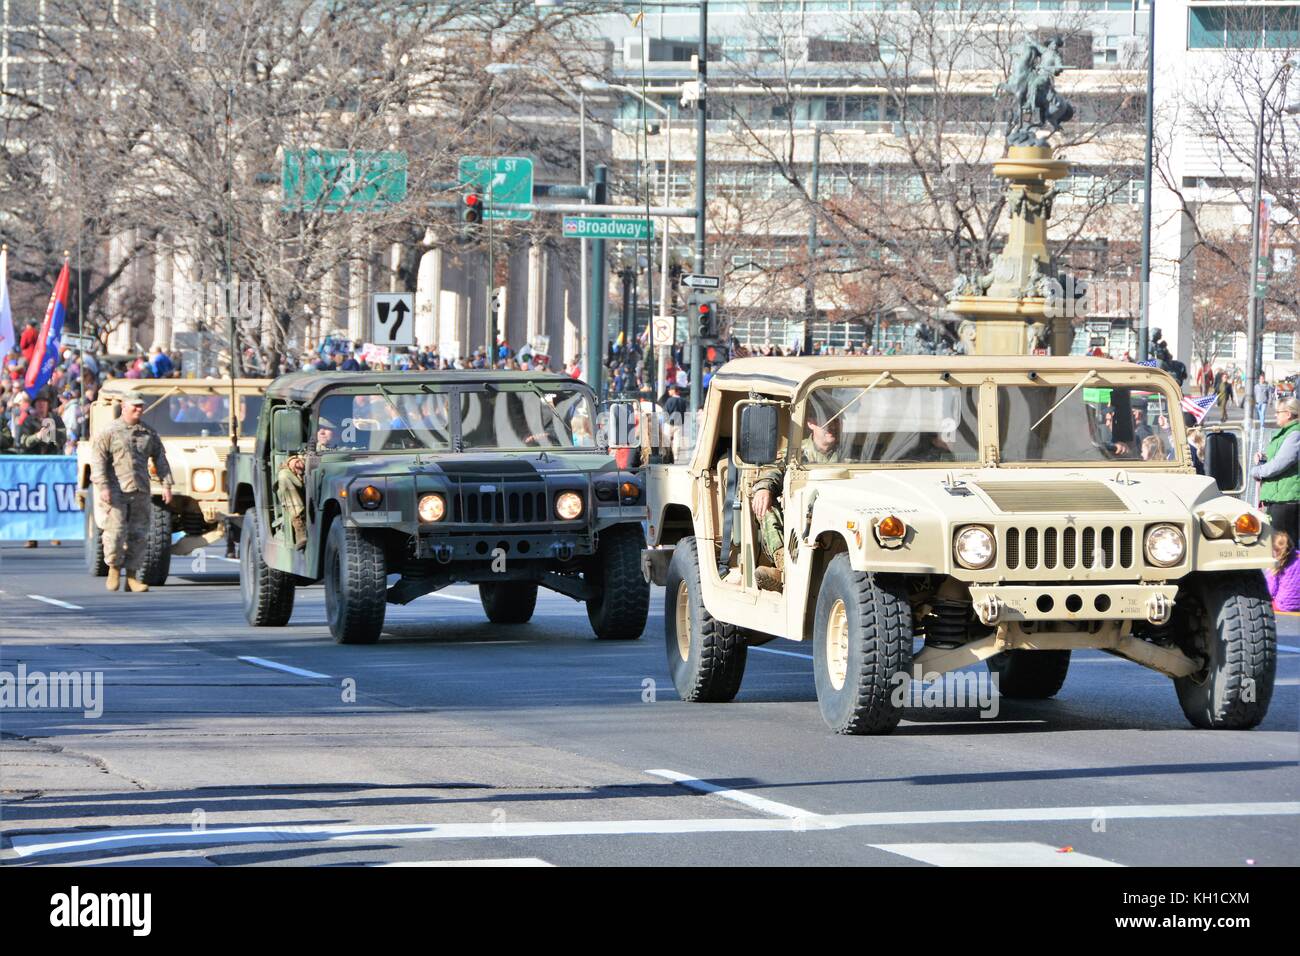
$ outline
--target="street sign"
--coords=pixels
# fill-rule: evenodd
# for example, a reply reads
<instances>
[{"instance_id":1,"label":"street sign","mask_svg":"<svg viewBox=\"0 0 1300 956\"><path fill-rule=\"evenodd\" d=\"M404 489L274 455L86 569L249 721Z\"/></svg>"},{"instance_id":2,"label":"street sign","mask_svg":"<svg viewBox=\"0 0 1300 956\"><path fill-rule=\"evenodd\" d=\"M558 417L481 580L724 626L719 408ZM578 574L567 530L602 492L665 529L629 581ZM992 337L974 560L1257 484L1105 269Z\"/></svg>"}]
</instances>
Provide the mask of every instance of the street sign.
<instances>
[{"instance_id":1,"label":"street sign","mask_svg":"<svg viewBox=\"0 0 1300 956\"><path fill-rule=\"evenodd\" d=\"M680 279L681 285L695 289L702 289L715 290L720 289L721 283L721 276L698 274L683 274Z\"/></svg>"},{"instance_id":2,"label":"street sign","mask_svg":"<svg viewBox=\"0 0 1300 956\"><path fill-rule=\"evenodd\" d=\"M484 219L529 221L533 219L533 213L528 211L506 210L493 208L493 203L516 204L527 204L533 201L533 159L517 157L461 157L458 164L458 181L463 186L476 186L486 201L484 212Z\"/></svg>"},{"instance_id":3,"label":"street sign","mask_svg":"<svg viewBox=\"0 0 1300 956\"><path fill-rule=\"evenodd\" d=\"M656 316L653 321L653 338L655 347L665 347L674 344L675 322L675 316Z\"/></svg>"},{"instance_id":4,"label":"street sign","mask_svg":"<svg viewBox=\"0 0 1300 956\"><path fill-rule=\"evenodd\" d=\"M370 325L371 331L370 341L377 345L388 346L407 346L415 344L414 329L414 295L407 293L396 294L372 294L370 308L371 321Z\"/></svg>"},{"instance_id":5,"label":"street sign","mask_svg":"<svg viewBox=\"0 0 1300 956\"><path fill-rule=\"evenodd\" d=\"M654 239L653 223L647 219L617 218L596 218L573 216L567 216L563 218L562 235L567 238L613 239L636 241L649 241Z\"/></svg>"},{"instance_id":6,"label":"street sign","mask_svg":"<svg viewBox=\"0 0 1300 956\"><path fill-rule=\"evenodd\" d=\"M98 340L93 336L68 333L64 333L61 337L61 347L65 348L69 348L80 351L94 351L98 346Z\"/></svg>"},{"instance_id":7,"label":"street sign","mask_svg":"<svg viewBox=\"0 0 1300 956\"><path fill-rule=\"evenodd\" d=\"M388 152L308 149L304 150L285 150L282 171L282 209L290 213L320 207L329 212L377 211L401 202L407 193L407 155L403 152Z\"/></svg>"}]
</instances>

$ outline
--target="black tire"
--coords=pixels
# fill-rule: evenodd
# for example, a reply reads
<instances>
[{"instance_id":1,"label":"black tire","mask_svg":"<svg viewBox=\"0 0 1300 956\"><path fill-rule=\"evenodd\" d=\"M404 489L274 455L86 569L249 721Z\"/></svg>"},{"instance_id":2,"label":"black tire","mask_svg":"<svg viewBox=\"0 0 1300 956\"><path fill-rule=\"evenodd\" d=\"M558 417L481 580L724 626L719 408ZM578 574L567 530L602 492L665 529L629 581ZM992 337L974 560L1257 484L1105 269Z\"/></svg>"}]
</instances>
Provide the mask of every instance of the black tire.
<instances>
[{"instance_id":1,"label":"black tire","mask_svg":"<svg viewBox=\"0 0 1300 956\"><path fill-rule=\"evenodd\" d=\"M1204 656L1207 666L1199 673L1174 680L1179 702L1187 719L1196 727L1204 729L1248 729L1257 726L1266 716L1274 685L1277 658L1276 622L1263 574L1253 571L1199 576L1191 585L1189 595L1179 594L1179 603L1187 605L1187 652Z\"/></svg>"},{"instance_id":2,"label":"black tire","mask_svg":"<svg viewBox=\"0 0 1300 956\"><path fill-rule=\"evenodd\" d=\"M650 588L641 571L641 554L645 541L641 526L637 525L617 525L600 532L598 551L594 558L593 567L586 576L588 582L600 588L600 597L587 602L588 618L598 640L636 640L643 634L648 616Z\"/></svg>"},{"instance_id":3,"label":"black tire","mask_svg":"<svg viewBox=\"0 0 1300 956\"><path fill-rule=\"evenodd\" d=\"M387 577L385 557L381 547L364 536L359 529L346 526L339 517L330 526L325 548L324 577L327 616L331 633L338 644L375 644L382 631L386 609Z\"/></svg>"},{"instance_id":4,"label":"black tire","mask_svg":"<svg viewBox=\"0 0 1300 956\"><path fill-rule=\"evenodd\" d=\"M816 607L814 630L814 670L818 702L824 720L835 733L851 735L886 734L894 730L902 716L902 700L895 700L896 675L910 671L913 645L912 610L902 577L853 570L848 554L842 553L833 558L824 576ZM836 626L843 642L840 652L831 653L832 615L838 619Z\"/></svg>"},{"instance_id":5,"label":"black tire","mask_svg":"<svg viewBox=\"0 0 1300 956\"><path fill-rule=\"evenodd\" d=\"M538 585L534 582L515 582L485 583L479 585L480 597L484 611L490 622L497 624L526 624L534 614L538 593Z\"/></svg>"},{"instance_id":6,"label":"black tire","mask_svg":"<svg viewBox=\"0 0 1300 956\"><path fill-rule=\"evenodd\" d=\"M144 557L140 570L140 577L143 582L151 587L163 585L169 575L172 539L172 513L157 503L152 503Z\"/></svg>"},{"instance_id":7,"label":"black tire","mask_svg":"<svg viewBox=\"0 0 1300 956\"><path fill-rule=\"evenodd\" d=\"M664 621L665 643L669 670L679 698L692 702L727 702L735 697L741 685L747 660L747 647L744 634L740 628L718 621L707 611L702 600L698 551L694 537L686 537L677 542L666 578Z\"/></svg>"},{"instance_id":8,"label":"black tire","mask_svg":"<svg viewBox=\"0 0 1300 956\"><path fill-rule=\"evenodd\" d=\"M292 575L269 567L262 558L260 538L257 527L257 513L253 508L243 514L243 527L239 557L241 598L247 623L254 627L282 627L289 622L294 604L295 588Z\"/></svg>"},{"instance_id":9,"label":"black tire","mask_svg":"<svg viewBox=\"0 0 1300 956\"><path fill-rule=\"evenodd\" d=\"M1010 699L1041 700L1051 698L1057 694L1066 680L1071 658L1071 650L1022 650L1005 651L987 659L986 664L990 673L996 674L999 694Z\"/></svg>"},{"instance_id":10,"label":"black tire","mask_svg":"<svg viewBox=\"0 0 1300 956\"><path fill-rule=\"evenodd\" d=\"M85 534L83 542L83 550L87 571L92 577L107 577L108 569L104 555L102 533L95 522L93 502L87 500L85 512Z\"/></svg>"}]
</instances>

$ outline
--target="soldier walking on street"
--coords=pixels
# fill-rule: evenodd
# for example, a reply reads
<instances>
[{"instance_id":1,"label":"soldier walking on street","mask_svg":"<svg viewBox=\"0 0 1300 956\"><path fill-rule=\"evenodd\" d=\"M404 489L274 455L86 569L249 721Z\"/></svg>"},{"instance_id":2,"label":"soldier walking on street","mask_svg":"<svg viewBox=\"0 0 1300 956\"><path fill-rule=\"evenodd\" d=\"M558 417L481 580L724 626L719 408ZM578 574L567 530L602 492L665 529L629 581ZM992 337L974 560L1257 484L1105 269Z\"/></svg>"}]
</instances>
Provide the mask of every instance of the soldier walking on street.
<instances>
[{"instance_id":1,"label":"soldier walking on street","mask_svg":"<svg viewBox=\"0 0 1300 956\"><path fill-rule=\"evenodd\" d=\"M143 560L150 519L151 504L149 464L150 460L163 487L162 501L170 504L172 480L160 435L141 421L146 399L136 392L122 398L120 419L95 439L92 457L92 479L98 499L109 506L108 516L103 528L103 548L108 569L107 590L117 591L124 570L129 591L146 592L149 586L137 578Z\"/></svg>"}]
</instances>

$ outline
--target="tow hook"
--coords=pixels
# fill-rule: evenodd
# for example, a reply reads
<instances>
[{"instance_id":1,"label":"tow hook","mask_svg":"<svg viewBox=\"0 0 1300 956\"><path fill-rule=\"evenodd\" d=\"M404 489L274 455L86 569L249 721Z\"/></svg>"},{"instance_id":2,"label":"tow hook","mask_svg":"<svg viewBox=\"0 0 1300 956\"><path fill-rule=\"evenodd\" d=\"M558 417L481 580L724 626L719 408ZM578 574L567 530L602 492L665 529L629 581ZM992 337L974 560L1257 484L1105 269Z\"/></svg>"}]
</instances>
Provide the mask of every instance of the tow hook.
<instances>
[{"instance_id":1,"label":"tow hook","mask_svg":"<svg viewBox=\"0 0 1300 956\"><path fill-rule=\"evenodd\" d=\"M567 542L557 542L552 545L552 552L557 559L563 561L568 561L574 556L574 548L572 544Z\"/></svg>"},{"instance_id":2,"label":"tow hook","mask_svg":"<svg viewBox=\"0 0 1300 956\"><path fill-rule=\"evenodd\" d=\"M995 595L990 594L975 602L973 606L980 621L985 625L992 625L997 623L1003 612L1004 606L1000 598Z\"/></svg>"},{"instance_id":3,"label":"tow hook","mask_svg":"<svg viewBox=\"0 0 1300 956\"><path fill-rule=\"evenodd\" d=\"M1146 605L1147 621L1154 625L1162 625L1169 620L1172 610L1172 603L1163 594L1157 593L1148 598Z\"/></svg>"},{"instance_id":4,"label":"tow hook","mask_svg":"<svg viewBox=\"0 0 1300 956\"><path fill-rule=\"evenodd\" d=\"M452 560L454 554L454 550L452 546L448 544L438 544L433 546L432 551L432 555L439 563L446 564Z\"/></svg>"}]
</instances>

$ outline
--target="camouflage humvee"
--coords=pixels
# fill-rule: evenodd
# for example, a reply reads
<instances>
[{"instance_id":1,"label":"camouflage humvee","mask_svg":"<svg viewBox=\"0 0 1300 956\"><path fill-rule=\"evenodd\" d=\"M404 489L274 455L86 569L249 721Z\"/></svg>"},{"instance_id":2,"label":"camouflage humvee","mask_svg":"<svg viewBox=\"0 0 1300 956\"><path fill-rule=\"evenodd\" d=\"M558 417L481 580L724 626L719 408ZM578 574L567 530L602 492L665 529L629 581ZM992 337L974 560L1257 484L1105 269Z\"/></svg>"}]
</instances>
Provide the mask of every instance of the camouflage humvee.
<instances>
[{"instance_id":1,"label":"camouflage humvee","mask_svg":"<svg viewBox=\"0 0 1300 956\"><path fill-rule=\"evenodd\" d=\"M1205 478L1192 469L1176 383L1164 372L1109 360L1029 357L911 358L782 358L733 360L712 378L701 433L689 464L647 468L650 548L643 557L647 577L666 586L665 637L670 670L680 696L689 701L729 701L739 689L748 647L780 637L812 641L816 688L822 716L837 733L888 733L900 719L899 675L937 675L983 661L997 674L1004 697L1048 698L1060 690L1073 649L1098 648L1171 676L1186 717L1198 728L1249 728L1263 720L1271 697L1276 659L1275 621L1262 570L1272 563L1267 516L1229 495L1243 483L1237 438L1228 431L1207 434ZM776 530L752 508L755 484L774 488L784 521Z\"/></svg>"},{"instance_id":2,"label":"camouflage humvee","mask_svg":"<svg viewBox=\"0 0 1300 956\"><path fill-rule=\"evenodd\" d=\"M496 623L524 623L533 616L539 585L586 603L591 626L600 639L637 639L644 630L650 591L640 572L645 507L642 482L634 473L619 470L601 445L593 393L586 385L558 375L506 372L303 372L280 377L269 387L253 453L240 455L231 472L230 513L241 542L241 585L246 616L253 626L284 625L291 616L295 586L323 580L330 631L340 643L374 643L381 634L387 603L403 604L456 582L476 583L487 618ZM301 504L305 509L301 540L288 518L298 505L275 490L291 458L302 455Z\"/></svg>"},{"instance_id":3,"label":"camouflage humvee","mask_svg":"<svg viewBox=\"0 0 1300 956\"><path fill-rule=\"evenodd\" d=\"M148 401L142 420L160 434L173 478L173 496L170 505L162 505L160 484L151 483L153 506L146 556L141 572L143 581L152 586L163 585L168 575L171 555L188 555L225 537L222 519L227 506L225 465L233 443L243 450L252 450L252 430L259 414L267 379L236 379L233 383L236 416L231 419L232 382L228 379L112 379L105 381L89 411L88 438L78 443L78 500L85 514L84 552L87 570L96 577L107 575L101 533L107 508L91 490L91 453L94 439L119 416L121 396L136 391ZM185 535L173 544L172 536L178 530Z\"/></svg>"}]
</instances>

